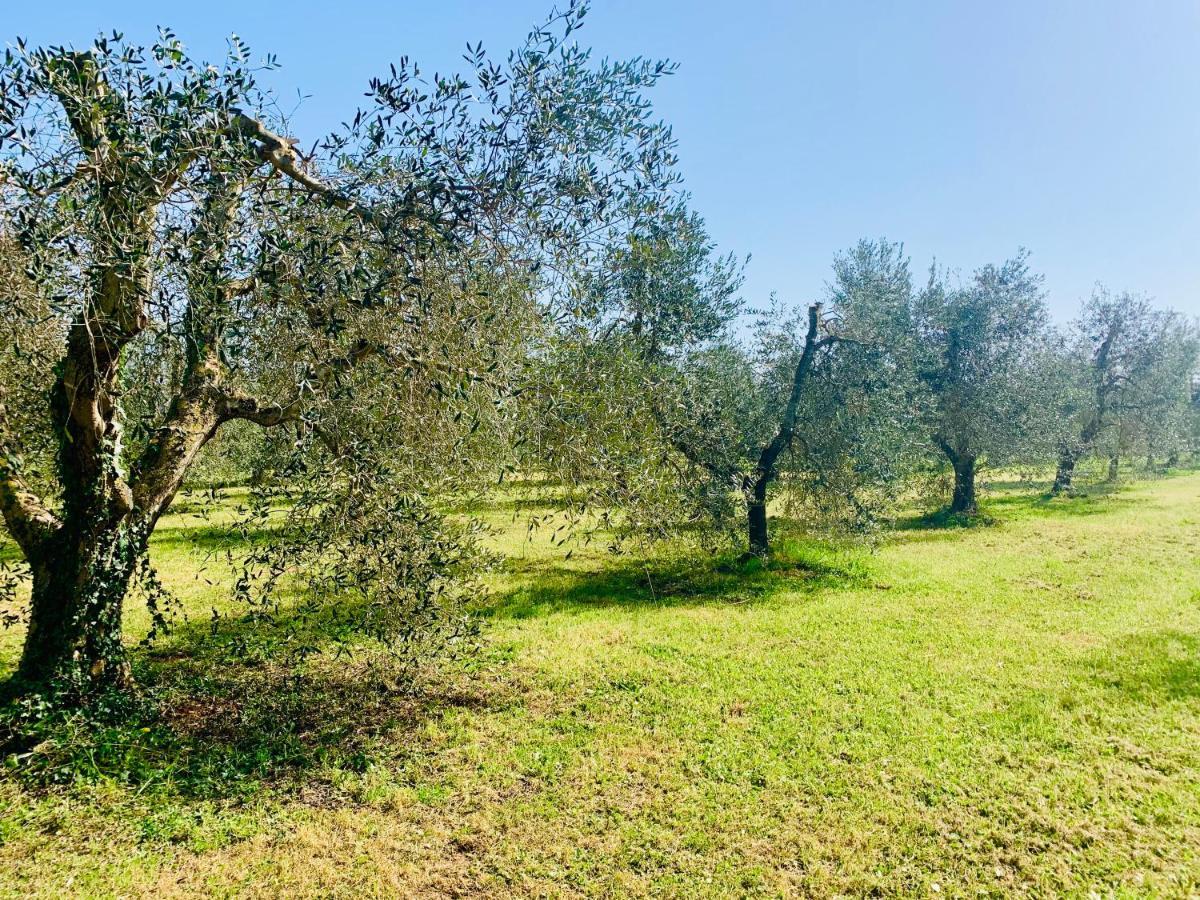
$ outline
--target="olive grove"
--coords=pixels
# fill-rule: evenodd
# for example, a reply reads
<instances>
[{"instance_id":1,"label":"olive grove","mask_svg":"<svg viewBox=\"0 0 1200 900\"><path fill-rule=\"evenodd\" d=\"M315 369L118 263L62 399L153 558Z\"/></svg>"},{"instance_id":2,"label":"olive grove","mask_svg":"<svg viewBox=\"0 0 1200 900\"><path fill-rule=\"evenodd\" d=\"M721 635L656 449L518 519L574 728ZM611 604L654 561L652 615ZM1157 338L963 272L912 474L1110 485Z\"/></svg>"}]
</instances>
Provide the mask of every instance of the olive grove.
<instances>
[{"instance_id":1,"label":"olive grove","mask_svg":"<svg viewBox=\"0 0 1200 900\"><path fill-rule=\"evenodd\" d=\"M263 67L236 38L219 66L194 60L169 30L147 48L112 34L83 49L16 45L0 64L0 508L8 538L0 564L5 623L26 627L15 684L69 704L134 684L121 621L131 595L148 601L155 632L170 625L173 611L148 559L154 528L190 480L233 478L249 488L237 527L254 536L240 556L234 594L248 614L269 623L286 595L338 640L368 639L414 660L434 655L469 632L483 553L478 522L450 512L453 502L505 479L553 482L573 519L614 537L702 535L766 560L772 551L772 508L813 529L865 532L891 511L931 503L922 472L953 480L949 513L975 515L980 468L1022 465L1055 471L1052 493L1068 493L1081 460L1148 459L1169 467L1200 451L1200 336L1196 324L1133 295L1098 291L1065 333L1051 325L1042 283L1025 252L962 277L937 266L916 286L902 245L864 240L836 257L825 292L753 310L742 296L746 260L720 253L680 182L671 130L656 118L646 94L674 67L657 61L599 62L572 40L584 14L577 3L554 15L501 63L468 45L465 75L426 75L407 58L370 83L366 103L336 131L302 144L259 81Z\"/></svg>"}]
</instances>

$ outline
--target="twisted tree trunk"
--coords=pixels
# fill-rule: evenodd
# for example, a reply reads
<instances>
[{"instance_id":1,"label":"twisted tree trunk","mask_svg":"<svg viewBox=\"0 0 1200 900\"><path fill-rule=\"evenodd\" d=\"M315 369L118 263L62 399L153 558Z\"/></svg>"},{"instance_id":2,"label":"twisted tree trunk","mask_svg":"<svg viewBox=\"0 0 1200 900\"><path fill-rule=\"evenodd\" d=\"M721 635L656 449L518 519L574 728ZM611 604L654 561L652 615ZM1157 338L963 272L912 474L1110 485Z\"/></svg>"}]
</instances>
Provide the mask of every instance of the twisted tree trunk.
<instances>
[{"instance_id":1,"label":"twisted tree trunk","mask_svg":"<svg viewBox=\"0 0 1200 900\"><path fill-rule=\"evenodd\" d=\"M1064 448L1060 455L1059 461L1051 491L1051 495L1058 495L1070 489L1078 456L1077 449L1073 448Z\"/></svg>"},{"instance_id":2,"label":"twisted tree trunk","mask_svg":"<svg viewBox=\"0 0 1200 900\"><path fill-rule=\"evenodd\" d=\"M974 455L964 454L956 457L953 462L955 481L950 509L951 513L967 515L974 515L978 511L975 486L976 461Z\"/></svg>"},{"instance_id":3,"label":"twisted tree trunk","mask_svg":"<svg viewBox=\"0 0 1200 900\"><path fill-rule=\"evenodd\" d=\"M124 352L147 327L147 301L151 294L158 209L193 160L191 149L148 163L113 141L106 127L105 110L118 105L88 55L67 52L53 64L62 78L55 87L81 151L91 163L86 169L105 227L95 235L84 272L79 313L69 327L50 400L54 423L61 505L55 510L28 490L13 462L5 412L0 404L0 514L32 571L29 624L16 678L24 685L72 702L111 686L128 687L132 680L120 632L124 600L158 519L173 500L198 452L224 422L240 418L268 428L297 418L299 399L284 406L262 402L223 386L222 333L236 298L255 288L255 278L233 278L225 267L237 207L254 169L264 161L333 205L372 223L374 215L296 169L292 147L244 116L237 117L238 130L256 143L257 149L233 175L215 172L208 181L193 239L185 315L186 365L181 382L155 435L127 473L122 464L119 376ZM329 370L355 364L370 351L358 350L346 360L327 360Z\"/></svg>"},{"instance_id":4,"label":"twisted tree trunk","mask_svg":"<svg viewBox=\"0 0 1200 900\"><path fill-rule=\"evenodd\" d=\"M133 683L120 634L123 603L133 570L145 549L145 542L124 525L81 533L65 525L37 552L31 555L32 584L28 630L16 677L26 684L52 688L56 694L77 697L89 695L105 687L128 687Z\"/></svg>"},{"instance_id":5,"label":"twisted tree trunk","mask_svg":"<svg viewBox=\"0 0 1200 900\"><path fill-rule=\"evenodd\" d=\"M976 468L977 456L972 452L958 448L943 437L937 436L935 442L951 464L954 474L954 488L949 512L953 514L972 515L977 514L976 483Z\"/></svg>"}]
</instances>

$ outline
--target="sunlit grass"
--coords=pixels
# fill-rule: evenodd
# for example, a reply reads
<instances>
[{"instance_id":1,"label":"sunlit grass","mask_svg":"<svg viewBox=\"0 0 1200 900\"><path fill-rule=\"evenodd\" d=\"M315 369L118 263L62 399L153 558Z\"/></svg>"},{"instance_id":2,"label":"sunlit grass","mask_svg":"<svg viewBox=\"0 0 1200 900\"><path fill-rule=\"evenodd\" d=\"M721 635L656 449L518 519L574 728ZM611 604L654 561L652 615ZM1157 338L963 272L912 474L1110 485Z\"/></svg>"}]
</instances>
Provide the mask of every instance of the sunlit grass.
<instances>
[{"instance_id":1,"label":"sunlit grass","mask_svg":"<svg viewBox=\"0 0 1200 900\"><path fill-rule=\"evenodd\" d=\"M92 778L65 787L38 786L11 768L0 785L0 883L11 896L220 895L403 896L413 894L675 896L1119 894L1188 896L1200 890L1200 474L1048 502L1035 484L1006 485L987 496L984 525L965 528L916 516L901 521L874 552L786 537L770 570L688 552L611 556L604 543L551 545L552 526L528 535L526 492L499 494L482 509L508 562L489 576L484 651L429 680L422 694L400 697L379 690L362 660L315 662L303 683L291 684L272 665L232 666L207 635L211 608L227 614L229 566L220 564L221 532L179 506L155 537L154 562L190 612L190 624L138 660L144 671L176 690L177 715L123 758L97 758ZM13 664L18 635L0 638L0 667ZM214 527L230 516L235 497L213 508ZM145 630L144 612L129 610L130 636Z\"/></svg>"}]
</instances>

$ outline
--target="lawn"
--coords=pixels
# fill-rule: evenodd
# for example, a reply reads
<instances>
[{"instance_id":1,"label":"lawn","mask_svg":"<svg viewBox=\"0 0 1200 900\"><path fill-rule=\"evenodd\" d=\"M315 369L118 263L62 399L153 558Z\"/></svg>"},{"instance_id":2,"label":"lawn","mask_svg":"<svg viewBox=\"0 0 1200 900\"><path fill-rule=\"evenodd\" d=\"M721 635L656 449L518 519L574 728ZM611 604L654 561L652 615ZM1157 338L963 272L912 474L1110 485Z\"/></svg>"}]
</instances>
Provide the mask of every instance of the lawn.
<instances>
[{"instance_id":1,"label":"lawn","mask_svg":"<svg viewBox=\"0 0 1200 900\"><path fill-rule=\"evenodd\" d=\"M56 739L10 759L0 778L0 893L4 896L682 896L1197 896L1200 892L1200 474L1051 502L1026 485L993 485L984 503L988 524L946 528L920 518L902 522L870 550L788 538L767 572L688 554L612 557L600 547L555 547L544 530L527 542L523 504L502 496L484 510L510 560L495 576L481 653L430 678L415 697L389 692L364 675L371 658L312 660L303 679L290 681L268 661L228 662L207 621L229 573L213 560L198 579L197 566L220 540L183 505L164 522L152 551L166 582L191 611L188 624L137 657L140 670L172 703L171 715L141 727L75 735L66 724ZM0 637L0 673L12 667L20 640L11 632ZM131 635L146 628L146 615L130 612Z\"/></svg>"}]
</instances>

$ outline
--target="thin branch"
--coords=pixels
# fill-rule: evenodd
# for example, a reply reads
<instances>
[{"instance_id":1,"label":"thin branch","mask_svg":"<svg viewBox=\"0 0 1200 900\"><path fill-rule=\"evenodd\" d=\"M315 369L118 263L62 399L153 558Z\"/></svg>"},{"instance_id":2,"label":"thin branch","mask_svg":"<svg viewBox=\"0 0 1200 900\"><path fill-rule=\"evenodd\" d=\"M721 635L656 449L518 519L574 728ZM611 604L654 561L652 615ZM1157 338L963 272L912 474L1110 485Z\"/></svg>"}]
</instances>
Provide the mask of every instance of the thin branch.
<instances>
[{"instance_id":1,"label":"thin branch","mask_svg":"<svg viewBox=\"0 0 1200 900\"><path fill-rule=\"evenodd\" d=\"M260 400L243 392L226 390L218 392L217 413L219 422L238 420L248 421L263 427L274 427L299 420L301 404L299 397L285 404Z\"/></svg>"},{"instance_id":2,"label":"thin branch","mask_svg":"<svg viewBox=\"0 0 1200 900\"><path fill-rule=\"evenodd\" d=\"M820 325L820 316L821 304L815 303L808 308L808 328L802 353L794 372L790 394L776 435L762 450L755 470L760 478L773 478L775 464L780 454L792 441L795 431L801 397L813 359L823 341L818 341L817 336Z\"/></svg>"},{"instance_id":3,"label":"thin branch","mask_svg":"<svg viewBox=\"0 0 1200 900\"><path fill-rule=\"evenodd\" d=\"M324 198L334 206L354 215L367 224L378 227L383 223L381 215L373 208L360 203L302 169L302 159L292 141L273 132L261 122L236 109L233 127L234 132L249 137L258 143L258 156L279 172L311 192Z\"/></svg>"}]
</instances>

